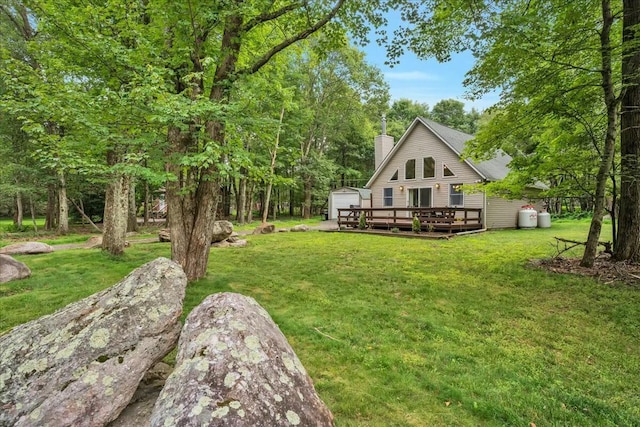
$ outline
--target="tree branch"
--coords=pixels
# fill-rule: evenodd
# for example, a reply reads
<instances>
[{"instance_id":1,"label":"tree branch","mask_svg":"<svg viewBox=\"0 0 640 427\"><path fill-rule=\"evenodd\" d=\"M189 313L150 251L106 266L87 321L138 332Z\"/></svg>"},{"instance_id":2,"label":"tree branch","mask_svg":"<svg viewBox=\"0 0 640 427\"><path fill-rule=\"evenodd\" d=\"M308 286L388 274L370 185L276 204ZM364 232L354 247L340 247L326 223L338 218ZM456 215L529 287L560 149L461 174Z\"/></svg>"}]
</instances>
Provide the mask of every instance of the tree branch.
<instances>
[{"instance_id":1,"label":"tree branch","mask_svg":"<svg viewBox=\"0 0 640 427\"><path fill-rule=\"evenodd\" d=\"M259 25L266 22L276 19L304 5L304 2L300 1L296 1L275 11L271 12L266 12L260 15L255 17L248 22L243 26L243 32L247 32Z\"/></svg>"},{"instance_id":2,"label":"tree branch","mask_svg":"<svg viewBox=\"0 0 640 427\"><path fill-rule=\"evenodd\" d=\"M256 61L253 65L238 72L238 75L247 75L254 74L270 61L273 56L297 42L305 39L320 29L336 16L338 12L346 2L346 0L338 0L334 7L320 20L316 24L285 40L275 46Z\"/></svg>"}]
</instances>

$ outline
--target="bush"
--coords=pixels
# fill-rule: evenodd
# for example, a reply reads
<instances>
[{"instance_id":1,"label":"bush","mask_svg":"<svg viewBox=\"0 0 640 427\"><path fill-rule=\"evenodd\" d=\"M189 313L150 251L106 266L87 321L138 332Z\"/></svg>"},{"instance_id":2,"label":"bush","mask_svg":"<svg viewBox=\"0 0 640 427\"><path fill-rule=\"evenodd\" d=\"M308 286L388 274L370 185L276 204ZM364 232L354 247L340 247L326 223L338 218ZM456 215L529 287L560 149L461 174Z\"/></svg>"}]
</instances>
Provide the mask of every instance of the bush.
<instances>
[{"instance_id":1,"label":"bush","mask_svg":"<svg viewBox=\"0 0 640 427\"><path fill-rule=\"evenodd\" d=\"M390 231L393 233L399 233L400 231L401 230L397 227L392 227Z\"/></svg>"},{"instance_id":2,"label":"bush","mask_svg":"<svg viewBox=\"0 0 640 427\"><path fill-rule=\"evenodd\" d=\"M359 226L358 224L359 229L363 230L367 228L366 220L366 216L364 212L363 211L360 215L359 220Z\"/></svg>"},{"instance_id":3,"label":"bush","mask_svg":"<svg viewBox=\"0 0 640 427\"><path fill-rule=\"evenodd\" d=\"M420 233L421 230L421 226L420 221L417 216L414 216L412 222L412 231L416 233Z\"/></svg>"}]
</instances>

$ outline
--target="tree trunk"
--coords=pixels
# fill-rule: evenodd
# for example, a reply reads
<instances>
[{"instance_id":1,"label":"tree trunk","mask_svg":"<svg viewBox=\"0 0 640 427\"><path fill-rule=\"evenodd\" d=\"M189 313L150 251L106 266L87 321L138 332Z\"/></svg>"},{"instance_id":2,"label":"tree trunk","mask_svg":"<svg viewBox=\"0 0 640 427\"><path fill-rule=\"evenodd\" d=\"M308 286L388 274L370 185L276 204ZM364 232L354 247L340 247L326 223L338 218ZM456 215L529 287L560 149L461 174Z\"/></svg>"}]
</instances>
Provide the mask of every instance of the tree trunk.
<instances>
[{"instance_id":1,"label":"tree trunk","mask_svg":"<svg viewBox=\"0 0 640 427\"><path fill-rule=\"evenodd\" d=\"M237 212L236 219L240 225L244 224L246 216L247 192L247 177L243 176L239 178L237 194ZM242 174L246 173L246 170L241 170Z\"/></svg>"},{"instance_id":2,"label":"tree trunk","mask_svg":"<svg viewBox=\"0 0 640 427\"><path fill-rule=\"evenodd\" d=\"M56 225L55 219L56 217L56 201L55 184L48 184L47 200L47 204L45 222L45 230L51 230L55 229Z\"/></svg>"},{"instance_id":3,"label":"tree trunk","mask_svg":"<svg viewBox=\"0 0 640 427\"><path fill-rule=\"evenodd\" d=\"M311 219L312 192L311 177L304 177L304 202L302 218L307 219Z\"/></svg>"},{"instance_id":4,"label":"tree trunk","mask_svg":"<svg viewBox=\"0 0 640 427\"><path fill-rule=\"evenodd\" d=\"M22 228L23 224L24 211L23 204L22 195L19 191L16 194L16 214L14 218L14 225L20 229Z\"/></svg>"},{"instance_id":5,"label":"tree trunk","mask_svg":"<svg viewBox=\"0 0 640 427\"><path fill-rule=\"evenodd\" d=\"M181 265L190 282L206 276L209 253L217 204L218 186L212 166L205 170L185 169L178 165L168 163L167 168L178 180L166 182L166 198L168 209L168 222L171 232L172 259ZM178 128L170 128L168 138L172 149L178 153L184 153L189 145L191 137L188 133L182 133Z\"/></svg>"},{"instance_id":6,"label":"tree trunk","mask_svg":"<svg viewBox=\"0 0 640 427\"><path fill-rule=\"evenodd\" d=\"M606 197L606 185L609 172L614 159L616 137L618 108L619 102L615 95L612 73L612 49L610 37L613 18L610 7L609 0L602 0L603 26L601 34L602 78L602 84L607 112L607 128L601 160L596 179L596 189L593 214L585 250L580 265L584 267L592 267L597 253L598 243L602 227L602 221L605 213Z\"/></svg>"},{"instance_id":7,"label":"tree trunk","mask_svg":"<svg viewBox=\"0 0 640 427\"><path fill-rule=\"evenodd\" d=\"M640 0L623 0L623 39L622 74L623 92L621 114L621 150L620 208L618 219L618 236L613 258L618 261L628 260L635 261L640 261L640 48L638 44L640 38L636 36L640 22Z\"/></svg>"},{"instance_id":8,"label":"tree trunk","mask_svg":"<svg viewBox=\"0 0 640 427\"><path fill-rule=\"evenodd\" d=\"M130 183L130 179L123 174L116 174L108 184L105 196L105 204L103 220L103 236L102 249L108 252L112 255L118 256L124 253L126 238L129 200L128 196ZM111 150L107 153L107 165L112 166L118 163L118 156L115 151Z\"/></svg>"},{"instance_id":9,"label":"tree trunk","mask_svg":"<svg viewBox=\"0 0 640 427\"><path fill-rule=\"evenodd\" d=\"M32 221L34 229L34 232L37 233L38 231L37 223L36 218L35 207L32 196L30 196L29 201L29 205L31 216Z\"/></svg>"},{"instance_id":10,"label":"tree trunk","mask_svg":"<svg viewBox=\"0 0 640 427\"><path fill-rule=\"evenodd\" d=\"M256 183L252 182L248 191L247 203L246 207L247 217L247 223L251 223L253 220L253 210L254 194L255 184Z\"/></svg>"},{"instance_id":11,"label":"tree trunk","mask_svg":"<svg viewBox=\"0 0 640 427\"><path fill-rule=\"evenodd\" d=\"M145 182L144 204L143 209L143 213L144 219L143 224L145 227L148 226L149 220L149 205L150 201L149 186L148 182Z\"/></svg>"},{"instance_id":12,"label":"tree trunk","mask_svg":"<svg viewBox=\"0 0 640 427\"><path fill-rule=\"evenodd\" d=\"M112 255L118 256L123 254L126 242L127 221L128 211L128 201L129 183L127 177L123 175L119 175L108 184L105 199L105 205L103 221L103 236L102 249L108 252Z\"/></svg>"},{"instance_id":13,"label":"tree trunk","mask_svg":"<svg viewBox=\"0 0 640 427\"><path fill-rule=\"evenodd\" d=\"M58 173L58 232L63 235L67 234L69 230L68 205L66 191L66 181L65 177L64 172L60 171Z\"/></svg>"},{"instance_id":14,"label":"tree trunk","mask_svg":"<svg viewBox=\"0 0 640 427\"><path fill-rule=\"evenodd\" d=\"M267 222L269 207L274 178L275 166L279 144L280 134L282 126L285 109L282 107L279 119L278 127L275 140L274 147L273 151L271 152L270 175L269 175L267 187L265 195L265 203L263 207L262 222L265 223ZM274 221L275 219L275 209L274 211Z\"/></svg>"},{"instance_id":15,"label":"tree trunk","mask_svg":"<svg viewBox=\"0 0 640 427\"><path fill-rule=\"evenodd\" d=\"M136 191L135 190L136 186L134 178L129 179L128 204L128 213L127 228L127 232L136 232L138 228L137 221Z\"/></svg>"}]
</instances>

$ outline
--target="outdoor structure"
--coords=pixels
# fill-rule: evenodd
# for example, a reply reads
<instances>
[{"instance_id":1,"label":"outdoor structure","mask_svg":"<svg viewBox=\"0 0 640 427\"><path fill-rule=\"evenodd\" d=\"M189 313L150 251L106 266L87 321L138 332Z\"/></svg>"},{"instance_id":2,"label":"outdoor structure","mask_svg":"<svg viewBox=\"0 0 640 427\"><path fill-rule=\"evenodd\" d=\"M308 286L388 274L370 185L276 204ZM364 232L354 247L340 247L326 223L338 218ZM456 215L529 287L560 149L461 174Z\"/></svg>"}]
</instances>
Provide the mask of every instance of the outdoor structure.
<instances>
[{"instance_id":1,"label":"outdoor structure","mask_svg":"<svg viewBox=\"0 0 640 427\"><path fill-rule=\"evenodd\" d=\"M371 190L362 188L348 187L343 187L331 191L328 201L328 219L338 219L338 209L344 209L356 207L369 208L371 207Z\"/></svg>"},{"instance_id":2,"label":"outdoor structure","mask_svg":"<svg viewBox=\"0 0 640 427\"><path fill-rule=\"evenodd\" d=\"M394 146L393 137L386 135L384 121L382 134L375 138L375 172L364 188L371 189L371 209L351 212L341 212L343 223L349 223L348 217L365 213L374 225L382 225L385 217L395 219L386 223L397 225L403 217L409 220L417 215L423 222L423 228L439 228L434 224L440 224L443 229L458 231L476 229L517 228L518 212L522 206L532 204L532 200L510 200L488 195L481 191L466 194L462 189L464 185L477 184L503 179L508 173L511 157L500 151L492 160L477 162L461 158L465 145L473 136L450 128L430 120L418 117Z\"/></svg>"}]
</instances>

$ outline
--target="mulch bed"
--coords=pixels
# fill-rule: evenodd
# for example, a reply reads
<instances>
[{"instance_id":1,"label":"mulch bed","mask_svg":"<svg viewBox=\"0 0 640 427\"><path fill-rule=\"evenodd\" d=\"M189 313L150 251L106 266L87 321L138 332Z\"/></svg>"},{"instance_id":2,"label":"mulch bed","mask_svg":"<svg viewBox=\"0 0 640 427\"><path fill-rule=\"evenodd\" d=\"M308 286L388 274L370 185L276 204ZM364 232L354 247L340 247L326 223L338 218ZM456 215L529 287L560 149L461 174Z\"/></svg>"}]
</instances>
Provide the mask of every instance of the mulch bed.
<instances>
[{"instance_id":1,"label":"mulch bed","mask_svg":"<svg viewBox=\"0 0 640 427\"><path fill-rule=\"evenodd\" d=\"M532 260L530 264L536 267L545 269L552 272L566 274L576 274L584 276L592 277L604 284L613 286L616 285L627 285L640 289L640 264L625 262L615 262L611 261L610 256L605 254L598 257L594 263L593 267L589 268L580 266L580 258L572 258L556 257L548 259L538 260Z\"/></svg>"}]
</instances>

